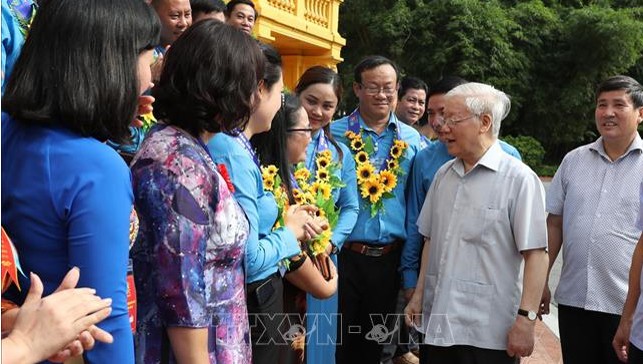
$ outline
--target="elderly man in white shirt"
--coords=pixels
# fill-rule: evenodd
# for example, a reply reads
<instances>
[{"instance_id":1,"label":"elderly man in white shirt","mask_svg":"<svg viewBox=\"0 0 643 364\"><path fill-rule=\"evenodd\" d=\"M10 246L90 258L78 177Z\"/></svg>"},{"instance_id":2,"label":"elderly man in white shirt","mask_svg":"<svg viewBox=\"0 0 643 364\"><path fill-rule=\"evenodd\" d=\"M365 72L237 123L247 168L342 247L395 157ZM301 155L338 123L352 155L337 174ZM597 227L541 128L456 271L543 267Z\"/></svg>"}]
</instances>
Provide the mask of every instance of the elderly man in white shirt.
<instances>
[{"instance_id":1,"label":"elderly man in white shirt","mask_svg":"<svg viewBox=\"0 0 643 364\"><path fill-rule=\"evenodd\" d=\"M549 188L547 198L550 268L563 246L563 266L555 297L558 303L559 325L564 364L615 364L620 362L612 349L611 342L618 326L628 287L628 274L634 248L641 231L636 225L639 186L643 180L643 142L637 130L643 119L643 87L629 76L615 76L601 83L596 92L595 122L601 137L593 143L579 147L566 155ZM548 313L550 293L546 285L542 301L542 313Z\"/></svg>"},{"instance_id":2,"label":"elderly man in white shirt","mask_svg":"<svg viewBox=\"0 0 643 364\"><path fill-rule=\"evenodd\" d=\"M534 327L548 264L544 189L537 175L526 165L502 151L497 141L501 120L509 113L510 101L506 94L486 84L468 83L455 88L445 95L445 110L440 131L450 154L456 157L438 171L428 193L417 223L420 232L425 238L420 274L415 292L405 311L408 324L415 324L425 335L427 354L432 363L517 363L519 358L532 354L534 343Z\"/></svg>"}]
</instances>

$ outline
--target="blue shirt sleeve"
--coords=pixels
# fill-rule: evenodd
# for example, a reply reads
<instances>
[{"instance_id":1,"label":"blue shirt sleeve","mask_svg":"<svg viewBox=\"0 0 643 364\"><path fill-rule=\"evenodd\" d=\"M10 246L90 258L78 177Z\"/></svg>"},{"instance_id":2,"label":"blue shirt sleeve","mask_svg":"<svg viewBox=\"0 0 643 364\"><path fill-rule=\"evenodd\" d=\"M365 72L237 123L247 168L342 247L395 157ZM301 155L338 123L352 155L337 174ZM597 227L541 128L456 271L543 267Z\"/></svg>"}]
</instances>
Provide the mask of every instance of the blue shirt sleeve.
<instances>
[{"instance_id":1,"label":"blue shirt sleeve","mask_svg":"<svg viewBox=\"0 0 643 364\"><path fill-rule=\"evenodd\" d=\"M499 140L500 145L504 152L522 161L522 160L521 156L519 152L516 148L502 140Z\"/></svg>"},{"instance_id":2,"label":"blue shirt sleeve","mask_svg":"<svg viewBox=\"0 0 643 364\"><path fill-rule=\"evenodd\" d=\"M417 220L427 192L423 186L422 159L420 153L416 158L413 164L409 179L407 203L407 218L406 222L407 238L402 250L400 270L402 274L402 283L404 289L415 288L417 283L423 239L422 235L418 231Z\"/></svg>"},{"instance_id":3,"label":"blue shirt sleeve","mask_svg":"<svg viewBox=\"0 0 643 364\"><path fill-rule=\"evenodd\" d=\"M345 185L340 191L339 197L336 204L340 208L340 212L337 224L333 232L332 243L340 249L352 231L357 219L359 211L359 204L357 192L357 187L355 167L355 162L352 154L348 148L343 143L338 143L343 153L343 157L341 171L341 178Z\"/></svg>"},{"instance_id":4,"label":"blue shirt sleeve","mask_svg":"<svg viewBox=\"0 0 643 364\"><path fill-rule=\"evenodd\" d=\"M280 260L297 255L301 251L297 239L290 229L283 227L275 230L261 237L259 233L260 217L258 199L262 182L260 173L254 162L245 155L233 154L222 156L217 156L217 161L225 164L228 170L235 189L234 196L246 214L250 225L250 232L246 248L246 266L249 283L265 277L256 275L267 270L275 270Z\"/></svg>"},{"instance_id":5,"label":"blue shirt sleeve","mask_svg":"<svg viewBox=\"0 0 643 364\"><path fill-rule=\"evenodd\" d=\"M129 245L129 217L133 203L132 185L129 171L123 161L114 153L113 158L104 159L96 158L94 163L95 169L91 171L83 171L83 179L90 182L82 184L74 196L68 196L63 201L71 201L71 206L60 206L62 214L68 214L68 245L69 265L80 267L80 279L78 287L90 287L96 289L97 295L104 298L112 298L112 311L109 317L97 325L114 336L114 342L110 344L96 342L95 348L85 353L86 362L99 363L133 363L134 354L132 333L130 326L126 299L127 289L126 281Z\"/></svg>"}]
</instances>

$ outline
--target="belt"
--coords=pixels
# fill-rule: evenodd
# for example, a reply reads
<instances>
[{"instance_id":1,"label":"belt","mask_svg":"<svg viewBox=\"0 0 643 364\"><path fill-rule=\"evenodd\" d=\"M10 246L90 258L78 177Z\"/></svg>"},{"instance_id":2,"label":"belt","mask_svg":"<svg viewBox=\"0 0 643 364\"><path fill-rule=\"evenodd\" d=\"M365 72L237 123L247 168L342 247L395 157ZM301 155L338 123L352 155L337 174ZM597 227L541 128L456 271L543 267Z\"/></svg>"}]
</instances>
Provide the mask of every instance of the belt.
<instances>
[{"instance_id":1,"label":"belt","mask_svg":"<svg viewBox=\"0 0 643 364\"><path fill-rule=\"evenodd\" d=\"M358 242L349 242L345 244L345 248L350 250L367 256L374 257L379 257L385 255L398 249L403 243L399 240L389 244L379 246L375 245L370 245Z\"/></svg>"}]
</instances>

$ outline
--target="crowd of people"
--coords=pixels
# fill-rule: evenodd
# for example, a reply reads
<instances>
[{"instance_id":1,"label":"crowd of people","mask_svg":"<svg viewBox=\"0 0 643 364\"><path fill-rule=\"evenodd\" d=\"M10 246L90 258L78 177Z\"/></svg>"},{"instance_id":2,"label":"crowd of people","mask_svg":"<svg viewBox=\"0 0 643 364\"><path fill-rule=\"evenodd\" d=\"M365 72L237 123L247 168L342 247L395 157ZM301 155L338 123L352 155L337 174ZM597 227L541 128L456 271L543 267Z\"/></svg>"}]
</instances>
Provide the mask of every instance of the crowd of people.
<instances>
[{"instance_id":1,"label":"crowd of people","mask_svg":"<svg viewBox=\"0 0 643 364\"><path fill-rule=\"evenodd\" d=\"M281 56L276 49L251 37L259 14L251 0L66 0L31 1L2 0L2 66L2 363L62 362L80 356L85 363L426 363L516 363L533 353L536 321L550 309L549 272L562 249L564 266L556 292L564 363L643 363L643 232L643 142L637 129L643 121L643 86L629 76L611 76L596 87L595 120L600 138L567 154L546 193L539 177L521 159L519 150L499 139L501 126L511 109L510 96L490 85L448 76L432 84L402 74L393 60L378 55L366 56L354 67L352 89L359 102L342 112L342 80L332 68L314 65L302 74L292 92L285 92Z\"/></svg>"}]
</instances>

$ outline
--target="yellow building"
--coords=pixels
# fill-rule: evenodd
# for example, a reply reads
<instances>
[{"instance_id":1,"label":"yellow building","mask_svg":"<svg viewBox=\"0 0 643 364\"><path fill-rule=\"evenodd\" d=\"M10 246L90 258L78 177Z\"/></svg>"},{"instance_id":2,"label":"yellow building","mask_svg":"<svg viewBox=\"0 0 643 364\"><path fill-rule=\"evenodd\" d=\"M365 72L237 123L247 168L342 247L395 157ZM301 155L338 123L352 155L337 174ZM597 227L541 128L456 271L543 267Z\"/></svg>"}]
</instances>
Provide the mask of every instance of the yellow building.
<instances>
[{"instance_id":1,"label":"yellow building","mask_svg":"<svg viewBox=\"0 0 643 364\"><path fill-rule=\"evenodd\" d=\"M255 6L260 15L253 32L258 39L277 48L282 56L285 85L292 90L301 74L308 68L315 65L322 65L334 68L343 60L340 54L342 47L347 43L338 32L339 14L339 7L343 0L254 0Z\"/></svg>"}]
</instances>

